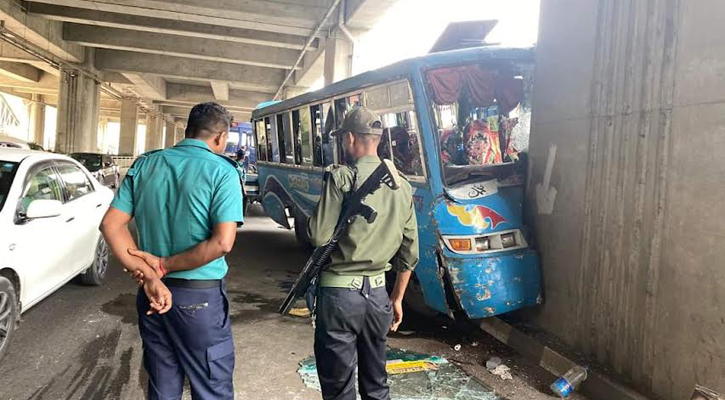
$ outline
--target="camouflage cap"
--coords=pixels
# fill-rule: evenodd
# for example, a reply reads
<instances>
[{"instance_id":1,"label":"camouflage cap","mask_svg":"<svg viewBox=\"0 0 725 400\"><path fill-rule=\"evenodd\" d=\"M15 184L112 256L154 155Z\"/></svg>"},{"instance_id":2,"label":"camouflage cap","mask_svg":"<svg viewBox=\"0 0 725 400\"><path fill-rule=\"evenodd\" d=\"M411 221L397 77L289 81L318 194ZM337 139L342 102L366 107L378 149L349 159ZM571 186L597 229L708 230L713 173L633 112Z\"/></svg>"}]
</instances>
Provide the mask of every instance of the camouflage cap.
<instances>
[{"instance_id":1,"label":"camouflage cap","mask_svg":"<svg viewBox=\"0 0 725 400\"><path fill-rule=\"evenodd\" d=\"M333 135L338 135L345 132L349 132L355 134L361 134L382 135L383 128L382 123L378 116L366 107L358 106L349 111L346 115L341 128L330 133Z\"/></svg>"}]
</instances>

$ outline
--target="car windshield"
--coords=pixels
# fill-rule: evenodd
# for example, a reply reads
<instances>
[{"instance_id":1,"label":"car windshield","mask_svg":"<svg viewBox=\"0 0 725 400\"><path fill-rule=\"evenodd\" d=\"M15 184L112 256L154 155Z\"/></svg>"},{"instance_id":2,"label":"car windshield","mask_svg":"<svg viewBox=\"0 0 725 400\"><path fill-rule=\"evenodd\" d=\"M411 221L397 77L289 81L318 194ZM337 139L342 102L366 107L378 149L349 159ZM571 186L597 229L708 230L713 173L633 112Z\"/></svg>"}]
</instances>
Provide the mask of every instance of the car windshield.
<instances>
[{"instance_id":1,"label":"car windshield","mask_svg":"<svg viewBox=\"0 0 725 400\"><path fill-rule=\"evenodd\" d=\"M70 156L79 162L84 166L91 172L98 171L101 167L102 159L100 155L92 154L71 154Z\"/></svg>"},{"instance_id":2,"label":"car windshield","mask_svg":"<svg viewBox=\"0 0 725 400\"><path fill-rule=\"evenodd\" d=\"M2 210L10 190L17 167L18 163L5 161L0 160L0 211Z\"/></svg>"},{"instance_id":3,"label":"car windshield","mask_svg":"<svg viewBox=\"0 0 725 400\"><path fill-rule=\"evenodd\" d=\"M437 136L446 184L450 185L471 180L492 179L505 179L514 171L513 165L523 158L528 149L530 111L525 100L526 86L530 83L523 77L529 74L522 73L511 66L505 67L491 67L475 64L432 69L426 72L433 111L437 128Z\"/></svg>"}]
</instances>

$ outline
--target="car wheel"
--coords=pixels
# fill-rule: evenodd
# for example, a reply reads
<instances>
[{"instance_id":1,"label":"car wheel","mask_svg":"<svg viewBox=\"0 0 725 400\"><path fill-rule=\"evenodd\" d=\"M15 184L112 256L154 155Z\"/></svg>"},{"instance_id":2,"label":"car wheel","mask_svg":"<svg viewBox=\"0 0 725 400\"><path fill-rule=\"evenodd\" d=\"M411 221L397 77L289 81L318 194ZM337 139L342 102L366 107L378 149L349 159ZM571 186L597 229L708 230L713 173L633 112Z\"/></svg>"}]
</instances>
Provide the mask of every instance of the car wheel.
<instances>
[{"instance_id":1,"label":"car wheel","mask_svg":"<svg viewBox=\"0 0 725 400\"><path fill-rule=\"evenodd\" d=\"M100 235L95 252L93 263L84 273L80 275L81 284L92 286L97 286L103 283L108 267L109 253L109 248L102 235L101 237Z\"/></svg>"},{"instance_id":2,"label":"car wheel","mask_svg":"<svg viewBox=\"0 0 725 400\"><path fill-rule=\"evenodd\" d=\"M16 325L17 317L17 298L14 287L11 281L4 277L0 276L0 360L6 352L12 339Z\"/></svg>"}]
</instances>

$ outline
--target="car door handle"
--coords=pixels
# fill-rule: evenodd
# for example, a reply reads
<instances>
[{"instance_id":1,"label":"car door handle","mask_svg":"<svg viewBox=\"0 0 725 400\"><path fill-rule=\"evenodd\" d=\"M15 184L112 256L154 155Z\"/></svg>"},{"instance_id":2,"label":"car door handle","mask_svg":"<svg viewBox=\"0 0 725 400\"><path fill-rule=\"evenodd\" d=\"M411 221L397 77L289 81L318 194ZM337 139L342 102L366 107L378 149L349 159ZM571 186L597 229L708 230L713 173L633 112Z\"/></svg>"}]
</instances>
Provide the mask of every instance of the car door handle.
<instances>
[{"instance_id":1,"label":"car door handle","mask_svg":"<svg viewBox=\"0 0 725 400\"><path fill-rule=\"evenodd\" d=\"M75 218L76 217L72 217L68 219L67 218L66 223L68 223L74 220Z\"/></svg>"}]
</instances>

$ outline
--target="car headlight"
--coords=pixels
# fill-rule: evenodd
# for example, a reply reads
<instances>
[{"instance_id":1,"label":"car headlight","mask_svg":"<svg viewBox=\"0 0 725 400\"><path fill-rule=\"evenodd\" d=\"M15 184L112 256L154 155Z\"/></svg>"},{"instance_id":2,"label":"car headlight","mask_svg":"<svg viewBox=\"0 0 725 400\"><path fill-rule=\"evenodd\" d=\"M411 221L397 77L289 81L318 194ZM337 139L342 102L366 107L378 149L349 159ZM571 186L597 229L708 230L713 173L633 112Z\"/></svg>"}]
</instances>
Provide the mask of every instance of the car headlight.
<instances>
[{"instance_id":1,"label":"car headlight","mask_svg":"<svg viewBox=\"0 0 725 400\"><path fill-rule=\"evenodd\" d=\"M496 252L514 250L527 247L527 243L520 230L511 230L484 235L459 236L447 235L443 235L443 240L447 248L455 253L464 254L494 253Z\"/></svg>"}]
</instances>

